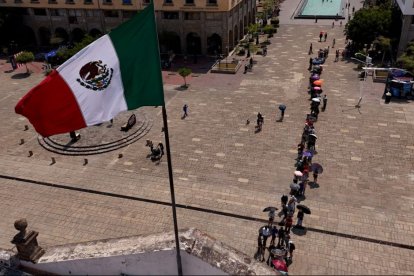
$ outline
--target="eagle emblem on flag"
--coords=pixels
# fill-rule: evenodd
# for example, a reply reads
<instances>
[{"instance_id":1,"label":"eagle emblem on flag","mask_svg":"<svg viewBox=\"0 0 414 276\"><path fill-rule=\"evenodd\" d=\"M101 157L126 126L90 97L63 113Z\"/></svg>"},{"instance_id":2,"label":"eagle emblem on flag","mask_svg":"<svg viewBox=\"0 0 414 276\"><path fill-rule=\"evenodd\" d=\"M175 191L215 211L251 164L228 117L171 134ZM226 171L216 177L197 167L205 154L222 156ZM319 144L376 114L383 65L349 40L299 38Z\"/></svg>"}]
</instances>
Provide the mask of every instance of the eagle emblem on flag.
<instances>
[{"instance_id":1,"label":"eagle emblem on flag","mask_svg":"<svg viewBox=\"0 0 414 276\"><path fill-rule=\"evenodd\" d=\"M103 90L108 87L111 81L113 72L113 68L108 68L106 64L103 64L101 60L97 61L93 61L86 63L88 64L83 65L79 72L79 76L81 76L77 80L81 85L88 89L94 90L95 91L99 90Z\"/></svg>"}]
</instances>

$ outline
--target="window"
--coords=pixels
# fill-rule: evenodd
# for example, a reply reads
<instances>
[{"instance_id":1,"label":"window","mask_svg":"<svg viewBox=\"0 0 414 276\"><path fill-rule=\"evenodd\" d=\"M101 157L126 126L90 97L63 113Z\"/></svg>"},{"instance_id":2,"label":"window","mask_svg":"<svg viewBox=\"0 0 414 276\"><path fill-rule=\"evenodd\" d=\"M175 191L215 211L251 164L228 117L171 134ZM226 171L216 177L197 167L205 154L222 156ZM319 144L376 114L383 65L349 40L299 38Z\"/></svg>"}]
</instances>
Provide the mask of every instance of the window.
<instances>
[{"instance_id":1,"label":"window","mask_svg":"<svg viewBox=\"0 0 414 276\"><path fill-rule=\"evenodd\" d=\"M200 20L200 13L198 12L185 12L184 15L184 19L187 20Z\"/></svg>"},{"instance_id":2,"label":"window","mask_svg":"<svg viewBox=\"0 0 414 276\"><path fill-rule=\"evenodd\" d=\"M210 6L217 6L217 0L207 0L207 5Z\"/></svg>"},{"instance_id":3,"label":"window","mask_svg":"<svg viewBox=\"0 0 414 276\"><path fill-rule=\"evenodd\" d=\"M34 3L39 3L39 0L32 0L29 2Z\"/></svg>"},{"instance_id":4,"label":"window","mask_svg":"<svg viewBox=\"0 0 414 276\"><path fill-rule=\"evenodd\" d=\"M125 5L132 5L132 1L130 0L122 0L122 4Z\"/></svg>"},{"instance_id":5,"label":"window","mask_svg":"<svg viewBox=\"0 0 414 276\"><path fill-rule=\"evenodd\" d=\"M179 13L177 12L164 12L162 13L163 15L163 17L161 18L166 19L179 19Z\"/></svg>"},{"instance_id":6,"label":"window","mask_svg":"<svg viewBox=\"0 0 414 276\"><path fill-rule=\"evenodd\" d=\"M78 24L77 17L75 16L70 16L68 17L69 23L70 24Z\"/></svg>"},{"instance_id":7,"label":"window","mask_svg":"<svg viewBox=\"0 0 414 276\"><path fill-rule=\"evenodd\" d=\"M206 18L206 20L221 20L222 16L222 13L214 12L209 12L205 14Z\"/></svg>"},{"instance_id":8,"label":"window","mask_svg":"<svg viewBox=\"0 0 414 276\"><path fill-rule=\"evenodd\" d=\"M66 4L75 4L74 0L66 0Z\"/></svg>"},{"instance_id":9,"label":"window","mask_svg":"<svg viewBox=\"0 0 414 276\"><path fill-rule=\"evenodd\" d=\"M173 5L173 1L171 0L164 0L164 5Z\"/></svg>"},{"instance_id":10,"label":"window","mask_svg":"<svg viewBox=\"0 0 414 276\"><path fill-rule=\"evenodd\" d=\"M150 4L150 0L143 0L143 4L146 5Z\"/></svg>"},{"instance_id":11,"label":"window","mask_svg":"<svg viewBox=\"0 0 414 276\"><path fill-rule=\"evenodd\" d=\"M194 5L194 0L186 0L185 3L185 5Z\"/></svg>"},{"instance_id":12,"label":"window","mask_svg":"<svg viewBox=\"0 0 414 276\"><path fill-rule=\"evenodd\" d=\"M86 5L90 5L94 3L93 2L92 0L84 0L84 4Z\"/></svg>"},{"instance_id":13,"label":"window","mask_svg":"<svg viewBox=\"0 0 414 276\"><path fill-rule=\"evenodd\" d=\"M103 0L103 5L112 5L112 3L113 5L112 0Z\"/></svg>"},{"instance_id":14,"label":"window","mask_svg":"<svg viewBox=\"0 0 414 276\"><path fill-rule=\"evenodd\" d=\"M414 16L411 16L411 24L414 25Z\"/></svg>"},{"instance_id":15,"label":"window","mask_svg":"<svg viewBox=\"0 0 414 276\"><path fill-rule=\"evenodd\" d=\"M59 10L57 9L49 9L49 12L51 16L59 16L60 14L59 15Z\"/></svg>"},{"instance_id":16,"label":"window","mask_svg":"<svg viewBox=\"0 0 414 276\"><path fill-rule=\"evenodd\" d=\"M86 16L87 17L93 17L94 15L94 11L92 10L85 10Z\"/></svg>"},{"instance_id":17,"label":"window","mask_svg":"<svg viewBox=\"0 0 414 276\"><path fill-rule=\"evenodd\" d=\"M48 0L48 3L51 4L57 4L57 1L55 0Z\"/></svg>"},{"instance_id":18,"label":"window","mask_svg":"<svg viewBox=\"0 0 414 276\"><path fill-rule=\"evenodd\" d=\"M104 12L104 16L106 17L110 17L113 18L118 17L118 11L112 10L104 10L106 11L102 11Z\"/></svg>"},{"instance_id":19,"label":"window","mask_svg":"<svg viewBox=\"0 0 414 276\"><path fill-rule=\"evenodd\" d=\"M122 14L123 18L130 18L134 16L134 15L138 13L135 11L122 11Z\"/></svg>"},{"instance_id":20,"label":"window","mask_svg":"<svg viewBox=\"0 0 414 276\"><path fill-rule=\"evenodd\" d=\"M44 16L48 15L46 13L46 9L34 9L34 15L39 16Z\"/></svg>"},{"instance_id":21,"label":"window","mask_svg":"<svg viewBox=\"0 0 414 276\"><path fill-rule=\"evenodd\" d=\"M23 3L22 0L15 0L14 3Z\"/></svg>"}]
</instances>

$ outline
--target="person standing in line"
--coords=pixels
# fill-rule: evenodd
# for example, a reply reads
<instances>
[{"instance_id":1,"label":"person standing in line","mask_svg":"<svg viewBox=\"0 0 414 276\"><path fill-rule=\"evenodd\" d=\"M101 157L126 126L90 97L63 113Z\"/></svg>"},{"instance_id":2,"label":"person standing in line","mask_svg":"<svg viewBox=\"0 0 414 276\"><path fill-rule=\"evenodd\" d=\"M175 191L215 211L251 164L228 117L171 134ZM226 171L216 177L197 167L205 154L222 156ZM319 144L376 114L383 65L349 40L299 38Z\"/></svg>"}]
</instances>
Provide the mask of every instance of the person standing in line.
<instances>
[{"instance_id":1,"label":"person standing in line","mask_svg":"<svg viewBox=\"0 0 414 276\"><path fill-rule=\"evenodd\" d=\"M326 108L327 102L327 95L324 95L323 99L323 103L322 110L324 112ZM339 52L338 55L339 57Z\"/></svg>"},{"instance_id":2,"label":"person standing in line","mask_svg":"<svg viewBox=\"0 0 414 276\"><path fill-rule=\"evenodd\" d=\"M327 39L327 35L328 35L326 31L324 34L324 41L325 43Z\"/></svg>"},{"instance_id":3,"label":"person standing in line","mask_svg":"<svg viewBox=\"0 0 414 276\"><path fill-rule=\"evenodd\" d=\"M283 242L285 238L285 232L283 228L284 227L280 227L278 231L278 235L277 233L278 238L278 242L277 247L280 248L283 246Z\"/></svg>"},{"instance_id":4,"label":"person standing in line","mask_svg":"<svg viewBox=\"0 0 414 276\"><path fill-rule=\"evenodd\" d=\"M288 257L292 262L293 258L293 252L295 249L295 245L292 240L289 240L288 245L288 247L289 257Z\"/></svg>"},{"instance_id":5,"label":"person standing in line","mask_svg":"<svg viewBox=\"0 0 414 276\"><path fill-rule=\"evenodd\" d=\"M292 217L289 213L285 221L285 230L288 235L290 232L290 228L292 228L293 222L293 215Z\"/></svg>"},{"instance_id":6,"label":"person standing in line","mask_svg":"<svg viewBox=\"0 0 414 276\"><path fill-rule=\"evenodd\" d=\"M318 171L316 170L314 170L313 173L313 178L314 182L313 180L314 184L317 184L318 175Z\"/></svg>"},{"instance_id":7,"label":"person standing in line","mask_svg":"<svg viewBox=\"0 0 414 276\"><path fill-rule=\"evenodd\" d=\"M303 223L304 213L302 209L301 208L298 212L297 217L297 222L296 227L301 228L303 228L302 223Z\"/></svg>"},{"instance_id":8,"label":"person standing in line","mask_svg":"<svg viewBox=\"0 0 414 276\"><path fill-rule=\"evenodd\" d=\"M188 116L188 106L186 103L183 107L183 113L184 111L183 118L184 118Z\"/></svg>"}]
</instances>

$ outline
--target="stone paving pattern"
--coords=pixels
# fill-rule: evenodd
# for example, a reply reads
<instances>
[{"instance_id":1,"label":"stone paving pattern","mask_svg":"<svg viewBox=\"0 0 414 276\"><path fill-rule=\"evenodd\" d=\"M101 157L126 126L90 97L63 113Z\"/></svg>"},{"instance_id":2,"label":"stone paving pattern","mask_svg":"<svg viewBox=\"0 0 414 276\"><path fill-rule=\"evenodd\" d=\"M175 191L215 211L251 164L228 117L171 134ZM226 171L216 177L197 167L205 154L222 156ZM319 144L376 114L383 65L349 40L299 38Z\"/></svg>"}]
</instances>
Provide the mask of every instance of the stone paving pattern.
<instances>
[{"instance_id":1,"label":"stone paving pattern","mask_svg":"<svg viewBox=\"0 0 414 276\"><path fill-rule=\"evenodd\" d=\"M344 47L343 29L324 26L322 21L320 25L282 24L269 46L267 57L253 56L257 63L251 72L244 75L241 70L235 75L209 74L191 78L189 90L177 91L177 85L167 82L165 86L177 203L259 218L268 219L262 209L267 206L279 206L280 196L288 191L293 175L296 150L309 104L306 90L308 76L308 46L312 42L315 50L331 44L334 37L338 48ZM385 105L381 99L384 85L370 81L360 82L357 77L356 65L345 61L334 63L334 51L332 50L323 71L324 89L328 96L327 111L321 113L316 125L318 154L313 159L324 166L324 172L319 178L320 188L307 189L305 204L312 209L312 215L305 217L304 226L414 246L414 103L400 101ZM0 68L0 112L3 122L0 128L0 174L64 185L170 202L167 166L165 158L158 165L145 158L149 151L145 144L145 138L163 142L161 108L147 107L142 110L155 121L151 131L143 140L117 151L89 157L89 165L83 166L83 157L70 157L53 154L40 147L33 127L24 132L26 119L14 114L14 106L22 95L42 78L42 74L32 74L29 78L12 79L13 73L3 73L10 66L4 63ZM0 248L11 249L10 241L15 233L13 221L26 216L30 228L40 232L39 243L45 246L173 230L171 208L167 206L67 190L0 178L0 211ZM309 231L305 235L292 237L296 245L294 262L289 268L291 274L413 274L412 250ZM179 228L195 227L251 256L255 253L258 229L263 223L178 208ZM264 115L265 121L262 132L254 134L255 115L260 111ZM276 122L280 102L288 105L283 123ZM317 43L317 37L321 28L328 31L328 43ZM181 119L182 107L186 102L189 106L189 118ZM361 94L363 98L360 109L354 108ZM56 158L57 164L50 165L52 156ZM35 153L33 157L27 157L29 149ZM25 138L25 144L19 145L20 138ZM246 126L247 118L252 122Z\"/></svg>"}]
</instances>

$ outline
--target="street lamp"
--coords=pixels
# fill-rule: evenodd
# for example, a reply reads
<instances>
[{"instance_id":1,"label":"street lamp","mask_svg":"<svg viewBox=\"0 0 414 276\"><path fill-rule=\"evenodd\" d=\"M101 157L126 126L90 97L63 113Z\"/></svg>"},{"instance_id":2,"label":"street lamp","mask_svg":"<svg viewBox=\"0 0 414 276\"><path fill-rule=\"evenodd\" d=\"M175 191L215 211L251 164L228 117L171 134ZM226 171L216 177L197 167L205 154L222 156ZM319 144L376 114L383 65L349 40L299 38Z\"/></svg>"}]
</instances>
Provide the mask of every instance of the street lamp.
<instances>
[{"instance_id":1,"label":"street lamp","mask_svg":"<svg viewBox=\"0 0 414 276\"><path fill-rule=\"evenodd\" d=\"M227 53L226 58L226 69L228 66L228 61L227 58L228 60L229 50L229 46L226 46Z\"/></svg>"}]
</instances>

